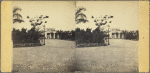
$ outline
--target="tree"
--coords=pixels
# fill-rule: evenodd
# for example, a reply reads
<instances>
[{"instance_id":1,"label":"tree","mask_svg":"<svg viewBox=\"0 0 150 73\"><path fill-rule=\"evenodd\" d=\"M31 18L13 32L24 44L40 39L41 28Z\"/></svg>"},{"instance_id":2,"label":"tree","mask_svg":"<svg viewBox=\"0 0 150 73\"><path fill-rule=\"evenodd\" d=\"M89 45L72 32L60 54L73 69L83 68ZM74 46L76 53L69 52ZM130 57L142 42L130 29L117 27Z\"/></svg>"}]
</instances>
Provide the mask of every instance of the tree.
<instances>
[{"instance_id":1,"label":"tree","mask_svg":"<svg viewBox=\"0 0 150 73\"><path fill-rule=\"evenodd\" d=\"M12 35L12 39L14 44L19 43L25 43L27 39L27 33L26 30L28 29L22 28L21 31L18 29L17 30L14 28L13 27Z\"/></svg>"},{"instance_id":2,"label":"tree","mask_svg":"<svg viewBox=\"0 0 150 73\"><path fill-rule=\"evenodd\" d=\"M13 10L13 23L19 22L18 23L24 22L24 20L22 20L22 15L18 13L17 12L17 11L21 11L22 9L18 7L14 7Z\"/></svg>"},{"instance_id":3,"label":"tree","mask_svg":"<svg viewBox=\"0 0 150 73\"><path fill-rule=\"evenodd\" d=\"M34 17L34 19L29 17L28 15L27 18L28 18L30 23L31 23L31 26L33 26L29 31L30 34L29 34L32 41L34 40L38 40L41 36L40 32L39 31L40 27L36 28L37 26L42 24L43 23L47 23L47 21L43 21L43 19L48 18L50 17L48 16L43 17L43 15L42 15L38 17ZM45 32L45 31L44 30L44 32Z\"/></svg>"},{"instance_id":4,"label":"tree","mask_svg":"<svg viewBox=\"0 0 150 73\"><path fill-rule=\"evenodd\" d=\"M88 22L86 15L81 12L81 11L85 10L83 11L86 11L86 8L78 8L76 11L75 16L75 20L76 24L80 23L81 22L85 23Z\"/></svg>"},{"instance_id":5,"label":"tree","mask_svg":"<svg viewBox=\"0 0 150 73\"><path fill-rule=\"evenodd\" d=\"M108 37L109 39L109 35L108 35L104 34L104 30L103 32L104 29L101 31L100 27L101 28L100 26L107 25L105 24L110 23L112 22L107 20L114 17L112 16L105 15L103 18L102 16L97 18L97 17L92 16L91 18L94 19L95 24L97 27L93 32L93 42L98 43L104 43L103 39L105 38L103 37ZM110 26L108 24L108 30ZM108 33L109 34L109 30ZM109 45L109 42L108 43Z\"/></svg>"},{"instance_id":6,"label":"tree","mask_svg":"<svg viewBox=\"0 0 150 73\"><path fill-rule=\"evenodd\" d=\"M100 31L100 26L106 25L107 23L111 23L111 21L106 21L109 19L114 17L112 16L105 15L104 17L99 17L99 19L97 18L94 19L94 16L90 17L93 18L96 26L98 26L98 27Z\"/></svg>"},{"instance_id":7,"label":"tree","mask_svg":"<svg viewBox=\"0 0 150 73\"><path fill-rule=\"evenodd\" d=\"M137 29L136 34L136 40L139 40L139 31Z\"/></svg>"},{"instance_id":8,"label":"tree","mask_svg":"<svg viewBox=\"0 0 150 73\"><path fill-rule=\"evenodd\" d=\"M75 31L73 30L71 30L71 39L74 40L75 40Z\"/></svg>"},{"instance_id":9,"label":"tree","mask_svg":"<svg viewBox=\"0 0 150 73\"><path fill-rule=\"evenodd\" d=\"M83 38L86 44L87 43L88 43L92 41L92 36L93 38L91 31L90 27L89 29L88 27L84 33L83 31L84 35L83 33Z\"/></svg>"},{"instance_id":10,"label":"tree","mask_svg":"<svg viewBox=\"0 0 150 73\"><path fill-rule=\"evenodd\" d=\"M42 21L46 18L49 18L49 16L42 17L44 16L42 15L38 17L34 17L34 19L29 17L28 15L27 18L28 18L30 23L32 24L30 25L34 27L31 28L34 29L39 30L39 27L36 29L37 26L42 24L43 23L47 23L47 21Z\"/></svg>"}]
</instances>

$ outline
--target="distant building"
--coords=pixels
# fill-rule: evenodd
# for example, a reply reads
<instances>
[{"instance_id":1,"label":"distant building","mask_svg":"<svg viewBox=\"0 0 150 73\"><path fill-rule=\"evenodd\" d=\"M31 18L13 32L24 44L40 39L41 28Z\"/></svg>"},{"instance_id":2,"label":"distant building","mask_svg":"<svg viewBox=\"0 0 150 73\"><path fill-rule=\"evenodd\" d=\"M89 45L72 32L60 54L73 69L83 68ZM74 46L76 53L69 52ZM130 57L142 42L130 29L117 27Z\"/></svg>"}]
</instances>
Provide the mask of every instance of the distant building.
<instances>
[{"instance_id":1,"label":"distant building","mask_svg":"<svg viewBox=\"0 0 150 73\"><path fill-rule=\"evenodd\" d=\"M123 35L122 30L115 28L110 28L109 31L109 38L116 39L123 39L124 37L124 33Z\"/></svg>"},{"instance_id":2,"label":"distant building","mask_svg":"<svg viewBox=\"0 0 150 73\"><path fill-rule=\"evenodd\" d=\"M56 28L45 28L45 38L48 39L60 39L61 37L59 33L56 32L59 31L54 29ZM109 31L109 38L114 39L124 39L124 33L123 35L122 30L115 28L110 28ZM108 32L105 32L105 34L108 34Z\"/></svg>"},{"instance_id":3,"label":"distant building","mask_svg":"<svg viewBox=\"0 0 150 73\"><path fill-rule=\"evenodd\" d=\"M56 28L45 28L45 38L48 39L60 39L60 35L56 32L58 31L54 29Z\"/></svg>"}]
</instances>

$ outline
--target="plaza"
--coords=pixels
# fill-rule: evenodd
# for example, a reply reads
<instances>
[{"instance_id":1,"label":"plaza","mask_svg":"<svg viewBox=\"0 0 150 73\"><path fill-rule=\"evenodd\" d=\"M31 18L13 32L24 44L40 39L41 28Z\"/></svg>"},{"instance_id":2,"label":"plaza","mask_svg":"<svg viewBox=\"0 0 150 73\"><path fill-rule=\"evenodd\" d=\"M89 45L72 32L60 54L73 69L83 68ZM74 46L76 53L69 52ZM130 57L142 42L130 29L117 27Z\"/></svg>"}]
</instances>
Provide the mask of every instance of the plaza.
<instances>
[{"instance_id":1,"label":"plaza","mask_svg":"<svg viewBox=\"0 0 150 73\"><path fill-rule=\"evenodd\" d=\"M75 42L71 41L62 40L54 39L46 39L46 44L42 46L32 47L25 47L13 48L13 71L15 71L20 70L17 72L58 72L62 71L65 72L70 71L71 73L73 69L74 72L74 66L75 60L74 56L75 48Z\"/></svg>"},{"instance_id":2,"label":"plaza","mask_svg":"<svg viewBox=\"0 0 150 73\"><path fill-rule=\"evenodd\" d=\"M77 70L80 71L97 72L112 72L116 73L125 72L132 72L130 73L138 72L139 60L138 54L139 50L139 43L138 41L134 41L121 39L110 39L110 45L107 46L93 47L76 48L76 53L77 67L78 65Z\"/></svg>"},{"instance_id":3,"label":"plaza","mask_svg":"<svg viewBox=\"0 0 150 73\"><path fill-rule=\"evenodd\" d=\"M138 41L134 41L121 39L110 39L110 45L106 46L93 47L75 48L75 43L74 41L70 41L55 39L46 39L46 43L44 46L36 47L29 47L13 48L13 64L14 70L20 70L17 72L25 71L36 72L34 71L49 72L61 72L59 71L68 72L79 71L83 71L94 72L92 71L99 72L133 72L138 71L138 51L139 49L138 45Z\"/></svg>"}]
</instances>

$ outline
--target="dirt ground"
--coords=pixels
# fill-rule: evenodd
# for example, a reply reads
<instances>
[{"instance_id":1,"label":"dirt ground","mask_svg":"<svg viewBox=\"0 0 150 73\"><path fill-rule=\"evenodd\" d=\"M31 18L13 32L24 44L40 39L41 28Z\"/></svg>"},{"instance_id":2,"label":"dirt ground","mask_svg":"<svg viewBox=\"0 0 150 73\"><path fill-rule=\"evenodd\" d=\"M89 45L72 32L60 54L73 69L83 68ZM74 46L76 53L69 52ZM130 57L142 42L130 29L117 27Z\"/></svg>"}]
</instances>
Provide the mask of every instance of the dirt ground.
<instances>
[{"instance_id":1,"label":"dirt ground","mask_svg":"<svg viewBox=\"0 0 150 73\"><path fill-rule=\"evenodd\" d=\"M70 71L70 72L74 71L75 67L74 69L75 57L74 56L75 48L75 42L71 41L61 40L48 40L47 38L46 43L47 44L43 46L33 47L27 47L17 48L13 48L13 71L24 72L62 72L60 71L66 72Z\"/></svg>"},{"instance_id":2,"label":"dirt ground","mask_svg":"<svg viewBox=\"0 0 150 73\"><path fill-rule=\"evenodd\" d=\"M125 40L121 39L110 39L110 44L109 46L93 47L76 48L76 56L78 69L76 69L80 71L97 72L138 72L138 52L139 48L138 45L138 41Z\"/></svg>"},{"instance_id":3,"label":"dirt ground","mask_svg":"<svg viewBox=\"0 0 150 73\"><path fill-rule=\"evenodd\" d=\"M61 40L57 40L47 39L46 41L46 45L42 46L34 47L27 47L17 48L13 48L13 71L16 72L72 72L76 71L97 72L137 72L138 70L138 52L139 48L138 45L138 41L125 40L119 39L110 39L110 45L108 46L93 47L75 48L75 42L71 41Z\"/></svg>"}]
</instances>

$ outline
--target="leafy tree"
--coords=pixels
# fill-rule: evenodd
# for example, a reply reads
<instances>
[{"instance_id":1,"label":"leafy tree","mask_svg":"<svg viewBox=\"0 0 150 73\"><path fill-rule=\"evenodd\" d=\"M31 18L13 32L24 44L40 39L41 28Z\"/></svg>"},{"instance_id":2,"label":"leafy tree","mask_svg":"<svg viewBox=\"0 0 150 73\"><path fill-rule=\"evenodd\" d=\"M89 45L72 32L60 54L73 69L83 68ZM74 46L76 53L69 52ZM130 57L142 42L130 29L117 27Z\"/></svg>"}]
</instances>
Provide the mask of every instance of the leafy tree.
<instances>
[{"instance_id":1,"label":"leafy tree","mask_svg":"<svg viewBox=\"0 0 150 73\"><path fill-rule=\"evenodd\" d=\"M32 41L34 40L38 40L41 36L41 33L39 31L40 27L36 28L38 26L42 24L43 23L47 23L47 21L42 21L45 19L50 17L48 16L43 17L43 15L42 15L38 17L34 17L34 19L29 17L28 15L27 18L28 18L30 23L31 23L32 28L29 30L29 34ZM44 28L46 27L44 26L43 26ZM44 30L44 32L45 32L45 31Z\"/></svg>"},{"instance_id":2,"label":"leafy tree","mask_svg":"<svg viewBox=\"0 0 150 73\"><path fill-rule=\"evenodd\" d=\"M25 43L27 38L27 33L25 28L22 28L20 32L20 30L17 30L14 28L13 27L12 36L13 43Z\"/></svg>"},{"instance_id":3,"label":"leafy tree","mask_svg":"<svg viewBox=\"0 0 150 73\"><path fill-rule=\"evenodd\" d=\"M90 18L94 19L95 25L98 26L99 29L96 30L100 30L100 26L106 25L107 23L111 23L113 22L107 20L114 17L112 16L105 15L104 17L99 17L97 18L96 16L96 18L93 16Z\"/></svg>"},{"instance_id":4,"label":"leafy tree","mask_svg":"<svg viewBox=\"0 0 150 73\"><path fill-rule=\"evenodd\" d=\"M25 21L23 20L22 19L22 15L17 12L17 11L21 11L21 8L17 7L14 7L13 10L13 23L18 23L16 22L20 23Z\"/></svg>"},{"instance_id":5,"label":"leafy tree","mask_svg":"<svg viewBox=\"0 0 150 73\"><path fill-rule=\"evenodd\" d=\"M76 32L80 32L80 28L76 28Z\"/></svg>"},{"instance_id":6,"label":"leafy tree","mask_svg":"<svg viewBox=\"0 0 150 73\"><path fill-rule=\"evenodd\" d=\"M124 39L126 39L129 40L127 39L132 40L139 40L139 31L138 30L134 31L128 31L124 30L126 31L122 31L122 34L124 34Z\"/></svg>"},{"instance_id":7,"label":"leafy tree","mask_svg":"<svg viewBox=\"0 0 150 73\"><path fill-rule=\"evenodd\" d=\"M136 35L136 40L139 40L139 31L137 29L136 33L135 37Z\"/></svg>"},{"instance_id":8,"label":"leafy tree","mask_svg":"<svg viewBox=\"0 0 150 73\"><path fill-rule=\"evenodd\" d=\"M94 30L93 31L92 36L93 34L92 38L92 42L95 43L103 43L103 38L105 37L104 32L99 30L100 27L98 27Z\"/></svg>"},{"instance_id":9,"label":"leafy tree","mask_svg":"<svg viewBox=\"0 0 150 73\"><path fill-rule=\"evenodd\" d=\"M92 41L92 36L93 38L91 31L91 29L89 28L87 28L85 34L83 35L84 37L83 36L85 43L88 43ZM84 33L84 32L83 31L83 33Z\"/></svg>"},{"instance_id":10,"label":"leafy tree","mask_svg":"<svg viewBox=\"0 0 150 73\"><path fill-rule=\"evenodd\" d=\"M45 16L45 17L42 15L38 17L34 17L34 19L29 17L28 15L27 18L28 18L30 23L31 23L31 26L33 26L32 29L36 29L37 31L41 28L40 27L36 28L37 26L42 24L43 23L47 23L47 21L43 21L44 19L49 18L49 16Z\"/></svg>"},{"instance_id":11,"label":"leafy tree","mask_svg":"<svg viewBox=\"0 0 150 73\"><path fill-rule=\"evenodd\" d=\"M73 29L71 32L71 39L74 40L75 40L75 31Z\"/></svg>"},{"instance_id":12,"label":"leafy tree","mask_svg":"<svg viewBox=\"0 0 150 73\"><path fill-rule=\"evenodd\" d=\"M38 39L43 35L39 34L41 33L39 32L32 28L33 29L28 30L28 38L29 38L31 42L35 42L39 40Z\"/></svg>"}]
</instances>

